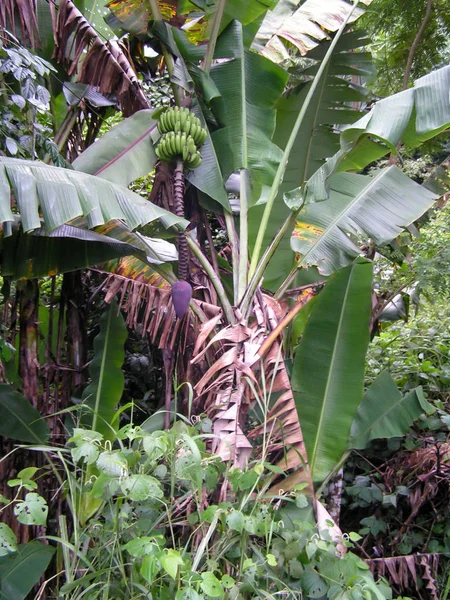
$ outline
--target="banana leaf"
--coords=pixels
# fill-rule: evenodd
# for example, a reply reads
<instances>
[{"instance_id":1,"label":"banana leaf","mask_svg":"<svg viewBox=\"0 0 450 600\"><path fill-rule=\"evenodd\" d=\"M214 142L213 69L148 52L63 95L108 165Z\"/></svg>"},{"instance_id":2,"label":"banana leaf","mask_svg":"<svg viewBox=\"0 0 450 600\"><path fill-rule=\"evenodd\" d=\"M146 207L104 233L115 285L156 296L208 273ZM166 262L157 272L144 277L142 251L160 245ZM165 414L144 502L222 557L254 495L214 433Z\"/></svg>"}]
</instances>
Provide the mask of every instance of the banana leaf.
<instances>
[{"instance_id":1,"label":"banana leaf","mask_svg":"<svg viewBox=\"0 0 450 600\"><path fill-rule=\"evenodd\" d=\"M48 566L55 552L55 548L39 541L34 540L25 544L19 544L17 552L9 554L0 558L0 600L24 600L33 587L39 580Z\"/></svg>"},{"instance_id":2,"label":"banana leaf","mask_svg":"<svg viewBox=\"0 0 450 600\"><path fill-rule=\"evenodd\" d=\"M268 229L265 235L265 244L269 244L275 233L289 215L290 209L283 203L283 195L291 190L300 186L318 170L327 158L338 152L340 147L339 134L334 125L343 121L347 123L358 120L362 114L357 108L353 108L354 103L366 102L370 96L369 89L352 84L346 74L350 62L361 73L369 77L373 69L367 60L367 53L357 51L366 45L369 40L359 31L346 33L340 38L335 51L315 93L293 147L276 201L276 208L272 213ZM310 88L312 73L305 74L305 69L292 69L293 77L304 78L289 94L280 99L277 105L277 120L273 141L281 148L285 148L299 112ZM294 259L289 240L290 232L287 232L265 273L264 285L270 289L275 290L291 269ZM249 210L249 240L252 247L258 233L264 206L256 206ZM317 61L321 61L330 44L324 42L308 56Z\"/></svg>"},{"instance_id":3,"label":"banana leaf","mask_svg":"<svg viewBox=\"0 0 450 600\"><path fill-rule=\"evenodd\" d=\"M13 440L17 440L24 442L41 444L47 441L50 433L47 424L40 414L23 395L16 391L8 384L0 383L0 434Z\"/></svg>"},{"instance_id":4,"label":"banana leaf","mask_svg":"<svg viewBox=\"0 0 450 600\"><path fill-rule=\"evenodd\" d=\"M118 404L121 398L124 386L124 375L121 368L125 359L124 343L127 337L127 330L122 316L118 310L117 303L113 301L103 313L100 319L100 331L94 340L94 356L90 366L91 384L83 391L82 400L91 410L88 416L83 418L82 422L103 435L105 439L114 440L114 430L110 427Z\"/></svg>"},{"instance_id":5,"label":"banana leaf","mask_svg":"<svg viewBox=\"0 0 450 600\"><path fill-rule=\"evenodd\" d=\"M292 249L300 255L298 267L317 265L322 274L327 275L345 266L361 253L357 242L370 238L380 245L395 238L403 229L421 216L434 202L438 196L410 179L395 165L382 170L374 177L345 173L334 175L330 180L329 200L307 205L300 213L291 238Z\"/></svg>"},{"instance_id":6,"label":"banana leaf","mask_svg":"<svg viewBox=\"0 0 450 600\"><path fill-rule=\"evenodd\" d=\"M119 241L89 230L77 228L69 225L63 225L48 233L43 228L31 233L24 233L18 226L14 227L12 235L0 239L0 250L1 271L3 276L9 276L15 279L50 276L92 266L117 258L140 253L139 249L131 244Z\"/></svg>"},{"instance_id":7,"label":"banana leaf","mask_svg":"<svg viewBox=\"0 0 450 600\"><path fill-rule=\"evenodd\" d=\"M292 387L313 479L316 482L322 482L333 470L345 451L355 415L363 396L365 357L369 340L369 328L372 288L372 263L359 258L355 263L335 273L328 281L314 306L295 355L292 376Z\"/></svg>"},{"instance_id":8,"label":"banana leaf","mask_svg":"<svg viewBox=\"0 0 450 600\"><path fill-rule=\"evenodd\" d=\"M401 141L414 148L450 128L450 67L446 66L416 80L413 87L377 102L368 114L343 131L341 138L342 155L338 163L339 170L348 170L361 169L371 162L391 152L396 152L396 146ZM321 198L316 196L316 200Z\"/></svg>"},{"instance_id":9,"label":"banana leaf","mask_svg":"<svg viewBox=\"0 0 450 600\"><path fill-rule=\"evenodd\" d=\"M348 448L365 449L372 439L399 437L404 436L412 424L422 413L431 414L435 410L433 406L425 400L421 386L404 395L401 394L388 371L383 371L375 380L366 392L356 414L352 425Z\"/></svg>"},{"instance_id":10,"label":"banana leaf","mask_svg":"<svg viewBox=\"0 0 450 600\"><path fill-rule=\"evenodd\" d=\"M112 219L121 219L132 229L156 221L162 224L165 228L172 227L183 230L187 224L185 220L149 202L126 188L97 177L71 170L48 166L38 162L9 158L0 156L0 222L15 221L11 208L11 195L13 194L21 217L23 230L27 232L41 227L41 210L46 230L50 231L80 216L85 216L90 228L103 224Z\"/></svg>"},{"instance_id":11,"label":"banana leaf","mask_svg":"<svg viewBox=\"0 0 450 600\"><path fill-rule=\"evenodd\" d=\"M287 81L287 73L282 69L267 59L247 50L244 44L242 26L238 21L233 21L219 37L216 44L215 58L224 59L211 68L211 76L221 95L211 100L211 108L219 124L220 128L211 135L225 179L238 169L248 169L250 178L251 194L250 201L254 203L258 200L264 187L271 185L282 154L281 150L271 141L275 127L275 113L274 106L281 95Z\"/></svg>"},{"instance_id":12,"label":"banana leaf","mask_svg":"<svg viewBox=\"0 0 450 600\"><path fill-rule=\"evenodd\" d=\"M152 110L141 110L113 127L92 145L87 148L72 164L75 170L94 175L123 186L127 186L133 181L151 172L157 160L154 150L153 141L159 140L160 135L157 129L157 121L152 120Z\"/></svg>"}]
</instances>

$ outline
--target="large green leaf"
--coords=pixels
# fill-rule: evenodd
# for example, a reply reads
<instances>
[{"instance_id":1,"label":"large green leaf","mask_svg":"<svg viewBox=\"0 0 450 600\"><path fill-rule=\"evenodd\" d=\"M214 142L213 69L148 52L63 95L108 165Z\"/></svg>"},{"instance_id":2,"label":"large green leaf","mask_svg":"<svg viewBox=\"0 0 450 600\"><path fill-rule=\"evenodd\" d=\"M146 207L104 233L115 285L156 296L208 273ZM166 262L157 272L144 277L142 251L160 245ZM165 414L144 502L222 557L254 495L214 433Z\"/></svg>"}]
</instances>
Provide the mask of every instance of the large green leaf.
<instances>
[{"instance_id":1,"label":"large green leaf","mask_svg":"<svg viewBox=\"0 0 450 600\"><path fill-rule=\"evenodd\" d=\"M305 443L313 480L317 482L323 481L330 473L338 462L346 449L352 423L363 395L365 356L369 340L369 324L371 304L372 264L359 258L355 263L339 271L332 276L319 296L307 324L295 356L292 377L292 387Z\"/></svg>"},{"instance_id":2,"label":"large green leaf","mask_svg":"<svg viewBox=\"0 0 450 600\"><path fill-rule=\"evenodd\" d=\"M38 541L32 541L25 544L20 544L16 553L10 554L0 558L0 600L24 600L27 595L38 581L48 566L55 552L55 548Z\"/></svg>"},{"instance_id":3,"label":"large green leaf","mask_svg":"<svg viewBox=\"0 0 450 600\"><path fill-rule=\"evenodd\" d=\"M116 220L110 220L107 224L99 226L95 229L96 233L106 236L120 242L134 247L136 250L133 254L143 262L157 265L178 260L178 253L174 244L158 237L149 237L136 232L132 232L122 221ZM158 230L154 234L163 233Z\"/></svg>"},{"instance_id":4,"label":"large green leaf","mask_svg":"<svg viewBox=\"0 0 450 600\"><path fill-rule=\"evenodd\" d=\"M74 169L90 174L99 176L114 183L127 186L134 180L147 174L152 170L157 159L151 138L159 139L159 133L157 129L157 121L152 120L152 110L141 110L113 127L94 144L88 147L73 163Z\"/></svg>"},{"instance_id":5,"label":"large green leaf","mask_svg":"<svg viewBox=\"0 0 450 600\"><path fill-rule=\"evenodd\" d=\"M283 201L283 195L307 181L326 159L339 151L339 134L335 127L335 123L348 123L359 119L361 114L357 109L353 107L353 103L367 100L369 90L352 84L347 74L349 64L354 65L357 70L367 75L371 72L366 53L354 51L368 43L366 39L360 32L349 32L341 37L317 88L293 147L276 202L264 240L267 246L276 232L288 216L290 211ZM314 73L309 69L293 70L294 76L302 77L306 80L278 102L276 128L273 140L279 147L285 148L288 140L311 85L311 80ZM264 285L274 290L288 273L293 263L294 255L290 247L289 238L290 232L287 232L266 271ZM249 211L249 238L252 245L258 233L264 206L256 206ZM315 69L329 47L329 43L324 43L309 55L316 61Z\"/></svg>"},{"instance_id":6,"label":"large green leaf","mask_svg":"<svg viewBox=\"0 0 450 600\"><path fill-rule=\"evenodd\" d=\"M78 3L78 7L86 18L89 23L98 33L103 39L110 39L114 37L114 34L105 22L105 18L109 13L109 11L105 4L104 0L82 0L82 2Z\"/></svg>"},{"instance_id":7,"label":"large green leaf","mask_svg":"<svg viewBox=\"0 0 450 600\"><path fill-rule=\"evenodd\" d=\"M221 95L211 100L211 106L220 128L211 135L225 178L240 169L248 169L250 175L251 201L255 202L259 199L263 187L271 184L282 155L281 151L271 140L275 127L275 113L274 106L281 95L287 80L287 73L272 62L246 49L244 43L242 25L237 21L233 21L217 40L215 58L225 59L214 65L211 71L211 76Z\"/></svg>"},{"instance_id":8,"label":"large green leaf","mask_svg":"<svg viewBox=\"0 0 450 600\"><path fill-rule=\"evenodd\" d=\"M40 210L42 213L46 229L50 231L80 216L85 216L90 228L103 224L112 219L122 219L132 229L151 222L158 221L165 227L175 226L182 229L188 224L185 220L151 203L124 187L94 176L71 170L48 166L42 163L4 157L0 157L0 222L14 221L14 216L11 210L11 197L13 193L21 217L23 230L27 232L41 227Z\"/></svg>"},{"instance_id":9,"label":"large green leaf","mask_svg":"<svg viewBox=\"0 0 450 600\"><path fill-rule=\"evenodd\" d=\"M446 66L416 80L413 87L375 103L371 111L351 126L344 130L341 137L342 155L338 163L339 170L348 170L361 169L371 162L394 150L400 140L414 147L450 128L450 66Z\"/></svg>"},{"instance_id":10,"label":"large green leaf","mask_svg":"<svg viewBox=\"0 0 450 600\"><path fill-rule=\"evenodd\" d=\"M404 395L401 394L388 371L383 371L375 380L365 394L356 414L352 425L348 448L364 449L372 439L399 437L405 435L413 422L422 414L433 412L433 407L425 400L421 386Z\"/></svg>"},{"instance_id":11,"label":"large green leaf","mask_svg":"<svg viewBox=\"0 0 450 600\"><path fill-rule=\"evenodd\" d=\"M273 9L268 11L257 33L252 45L253 49L277 62L284 59L288 54L283 42L287 42L297 47L302 55L306 54L327 37L327 31L334 32L338 30L351 8L351 3L344 0L329 0L325 2L317 2L317 0L307 0L301 4L299 0L279 0ZM350 22L357 20L365 11L359 6L351 17ZM371 0L363 0L363 4L370 4Z\"/></svg>"},{"instance_id":12,"label":"large green leaf","mask_svg":"<svg viewBox=\"0 0 450 600\"><path fill-rule=\"evenodd\" d=\"M205 194L214 200L220 203L222 207L230 213L231 209L227 193L225 189L222 172L216 151L212 141L210 132L204 116L201 112L200 107L196 107L194 111L201 120L208 133L207 137L204 144L201 149L202 163L198 168L187 173L187 178L192 185Z\"/></svg>"},{"instance_id":13,"label":"large green leaf","mask_svg":"<svg viewBox=\"0 0 450 600\"><path fill-rule=\"evenodd\" d=\"M115 302L108 306L100 318L100 331L94 341L94 356L90 366L91 383L84 391L82 397L85 404L91 408L90 415L86 419L92 429L104 435L104 439L114 439L114 432L110 426L118 404L121 398L124 386L124 376L121 368L125 358L124 344L127 337L127 330L122 317Z\"/></svg>"},{"instance_id":14,"label":"large green leaf","mask_svg":"<svg viewBox=\"0 0 450 600\"><path fill-rule=\"evenodd\" d=\"M396 237L408 225L417 219L431 206L438 196L411 180L395 165L382 170L374 177L345 173L334 175L330 180L329 200L307 205L300 213L291 240L293 250L301 255L298 263L299 267L318 265L320 272L327 275L346 265L361 253L357 242L370 237L378 244L382 244ZM348 235L353 235L353 241Z\"/></svg>"},{"instance_id":15,"label":"large green leaf","mask_svg":"<svg viewBox=\"0 0 450 600\"><path fill-rule=\"evenodd\" d=\"M16 391L8 384L0 383L0 434L11 439L24 442L43 444L49 439L49 429L46 422L42 418L40 414L23 395Z\"/></svg>"},{"instance_id":16,"label":"large green leaf","mask_svg":"<svg viewBox=\"0 0 450 600\"><path fill-rule=\"evenodd\" d=\"M30 233L23 233L19 227L15 227L11 236L1 239L1 271L3 276L9 276L14 279L29 278L48 276L88 267L117 258L139 253L139 249L131 244L116 240L92 231L68 225L63 225L48 233L43 229Z\"/></svg>"}]
</instances>

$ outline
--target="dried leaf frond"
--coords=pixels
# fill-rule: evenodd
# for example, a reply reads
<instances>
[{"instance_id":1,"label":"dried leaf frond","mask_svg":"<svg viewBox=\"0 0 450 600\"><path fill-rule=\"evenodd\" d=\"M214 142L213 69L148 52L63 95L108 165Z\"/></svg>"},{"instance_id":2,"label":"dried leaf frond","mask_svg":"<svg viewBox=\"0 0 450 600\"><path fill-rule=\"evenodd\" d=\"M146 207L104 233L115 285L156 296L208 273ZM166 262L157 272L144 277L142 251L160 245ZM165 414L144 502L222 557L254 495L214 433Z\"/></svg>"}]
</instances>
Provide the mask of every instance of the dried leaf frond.
<instances>
[{"instance_id":1,"label":"dried leaf frond","mask_svg":"<svg viewBox=\"0 0 450 600\"><path fill-rule=\"evenodd\" d=\"M55 48L53 56L59 62L68 65L68 75L78 74L78 82L87 83L97 88L100 93L106 95L115 94L120 102L124 116L128 116L141 109L149 108L149 104L140 87L139 82L130 63L123 50L117 42L103 42L93 28L71 0L61 0L58 9L52 2L50 4L54 26L54 38ZM84 51L88 53L83 56Z\"/></svg>"},{"instance_id":2,"label":"dried leaf frond","mask_svg":"<svg viewBox=\"0 0 450 600\"><path fill-rule=\"evenodd\" d=\"M439 554L431 553L429 554L417 554L405 556L370 559L365 561L369 566L374 576L385 577L393 588L399 593L406 593L409 589L420 598L423 597L419 589L418 582L420 576L425 583L425 589L427 590L430 600L439 600L436 576L439 560Z\"/></svg>"},{"instance_id":3,"label":"dried leaf frond","mask_svg":"<svg viewBox=\"0 0 450 600\"><path fill-rule=\"evenodd\" d=\"M36 0L2 0L0 3L0 27L5 29L18 37L20 36L22 43L26 44L28 40L32 48L40 48L41 45L36 14ZM17 29L18 22L20 25L20 33Z\"/></svg>"}]
</instances>

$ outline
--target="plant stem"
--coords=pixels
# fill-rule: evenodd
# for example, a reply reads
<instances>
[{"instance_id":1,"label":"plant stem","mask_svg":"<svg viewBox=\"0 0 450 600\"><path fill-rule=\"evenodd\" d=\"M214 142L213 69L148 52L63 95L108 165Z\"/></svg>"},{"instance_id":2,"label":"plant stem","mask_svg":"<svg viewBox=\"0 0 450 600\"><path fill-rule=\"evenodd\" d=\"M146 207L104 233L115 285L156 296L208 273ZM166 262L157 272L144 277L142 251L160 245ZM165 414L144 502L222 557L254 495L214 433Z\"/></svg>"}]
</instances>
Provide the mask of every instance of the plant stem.
<instances>
[{"instance_id":1,"label":"plant stem","mask_svg":"<svg viewBox=\"0 0 450 600\"><path fill-rule=\"evenodd\" d=\"M161 42L161 45L168 73L171 81L171 85L175 100L176 104L181 107L181 94L180 89L178 85L172 82L171 78L174 70L174 63L172 55L163 42ZM163 21L162 15L159 8L157 0L148 0L149 5L153 18L155 22Z\"/></svg>"},{"instance_id":2,"label":"plant stem","mask_svg":"<svg viewBox=\"0 0 450 600\"><path fill-rule=\"evenodd\" d=\"M212 24L210 38L209 40L205 57L204 67L203 69L205 73L209 73L211 66L213 58L217 40L218 35L225 5L227 0L216 0L216 8L213 19Z\"/></svg>"},{"instance_id":3,"label":"plant stem","mask_svg":"<svg viewBox=\"0 0 450 600\"><path fill-rule=\"evenodd\" d=\"M297 118L293 129L286 146L274 179L268 200L265 208L252 255L249 274L251 278L256 271L264 238L270 217L278 191L283 179L285 171L291 151L316 90L320 82L322 76L336 46L350 18L358 4L360 0L355 0L351 9L334 37L326 54L313 80L307 95Z\"/></svg>"},{"instance_id":4,"label":"plant stem","mask_svg":"<svg viewBox=\"0 0 450 600\"><path fill-rule=\"evenodd\" d=\"M250 302L268 264L276 250L281 240L284 236L286 232L295 222L296 217L300 209L290 214L281 227L265 251L246 290L241 303L241 311L245 317L250 307Z\"/></svg>"},{"instance_id":5,"label":"plant stem","mask_svg":"<svg viewBox=\"0 0 450 600\"><path fill-rule=\"evenodd\" d=\"M54 141L57 146L59 151L61 152L69 136L78 117L80 110L78 107L71 107L68 111L63 121L58 129L55 133L54 137Z\"/></svg>"},{"instance_id":6,"label":"plant stem","mask_svg":"<svg viewBox=\"0 0 450 600\"><path fill-rule=\"evenodd\" d=\"M308 302L314 297L314 293L310 291L303 296L287 314L279 323L277 326L269 335L265 340L258 351L259 356L261 359L269 349L276 339L304 306Z\"/></svg>"},{"instance_id":7,"label":"plant stem","mask_svg":"<svg viewBox=\"0 0 450 600\"><path fill-rule=\"evenodd\" d=\"M184 194L185 190L184 177L184 164L182 160L177 160L173 178L173 188L175 208L175 213L180 217L184 218ZM179 280L186 281L188 280L188 251L186 239L187 236L186 231L181 231L178 235L178 276Z\"/></svg>"},{"instance_id":8,"label":"plant stem","mask_svg":"<svg viewBox=\"0 0 450 600\"><path fill-rule=\"evenodd\" d=\"M187 243L192 252L200 263L215 289L224 311L228 323L233 324L235 323L235 319L231 305L226 295L226 293L220 280L207 258L203 253L197 243L189 236L187 236Z\"/></svg>"},{"instance_id":9,"label":"plant stem","mask_svg":"<svg viewBox=\"0 0 450 600\"><path fill-rule=\"evenodd\" d=\"M403 86L403 90L407 89L413 61L415 52L416 51L421 38L425 30L431 15L432 5L432 0L428 0L424 18L416 35L412 44L408 55L407 62L404 75Z\"/></svg>"},{"instance_id":10,"label":"plant stem","mask_svg":"<svg viewBox=\"0 0 450 600\"><path fill-rule=\"evenodd\" d=\"M238 279L239 257L239 249L238 242L236 236L234 221L233 215L225 210L224 213L226 226L229 242L231 246L232 256L232 264L233 284L234 302L236 306L238 302Z\"/></svg>"},{"instance_id":11,"label":"plant stem","mask_svg":"<svg viewBox=\"0 0 450 600\"><path fill-rule=\"evenodd\" d=\"M239 255L238 281L237 302L239 303L244 293L247 286L248 259L248 201L247 194L248 188L247 184L248 178L248 172L246 168L240 170L240 195L239 234L239 242L240 246Z\"/></svg>"},{"instance_id":12,"label":"plant stem","mask_svg":"<svg viewBox=\"0 0 450 600\"><path fill-rule=\"evenodd\" d=\"M277 299L281 298L284 294L289 286L296 275L298 270L298 265L296 264L292 270L290 272L277 291L274 296Z\"/></svg>"}]
</instances>

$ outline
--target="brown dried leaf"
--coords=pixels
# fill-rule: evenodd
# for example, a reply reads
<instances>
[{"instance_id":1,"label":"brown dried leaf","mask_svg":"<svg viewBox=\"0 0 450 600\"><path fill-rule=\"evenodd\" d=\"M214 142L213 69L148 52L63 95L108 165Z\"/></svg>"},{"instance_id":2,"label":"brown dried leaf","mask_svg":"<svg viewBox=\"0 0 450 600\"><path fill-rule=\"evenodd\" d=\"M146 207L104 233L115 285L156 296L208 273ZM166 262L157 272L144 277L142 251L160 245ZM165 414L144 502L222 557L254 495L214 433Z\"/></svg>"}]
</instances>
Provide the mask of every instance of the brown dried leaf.
<instances>
[{"instance_id":1,"label":"brown dried leaf","mask_svg":"<svg viewBox=\"0 0 450 600\"><path fill-rule=\"evenodd\" d=\"M238 351L236 347L232 347L232 348L223 354L212 366L205 374L195 386L194 388L199 395L202 394L204 389L208 383L215 374L219 371L234 364L238 357Z\"/></svg>"},{"instance_id":2,"label":"brown dried leaf","mask_svg":"<svg viewBox=\"0 0 450 600\"><path fill-rule=\"evenodd\" d=\"M201 325L198 337L197 338L193 354L197 358L193 359L198 363L198 354L199 350L212 332L219 323L222 315L220 313L214 317Z\"/></svg>"},{"instance_id":3,"label":"brown dried leaf","mask_svg":"<svg viewBox=\"0 0 450 600\"><path fill-rule=\"evenodd\" d=\"M424 573L422 579L426 581L425 589L429 592L430 598L433 600L439 600L438 589L436 582L436 577L432 573L430 563L430 556L422 555L419 560L420 565L424 568ZM437 563L434 570L436 573L437 567Z\"/></svg>"},{"instance_id":4,"label":"brown dried leaf","mask_svg":"<svg viewBox=\"0 0 450 600\"><path fill-rule=\"evenodd\" d=\"M151 107L140 87L139 82L128 60L123 51L117 43L103 42L95 31L71 0L60 0L58 11L51 1L50 6L52 14L55 48L53 56L59 62L68 65L68 75L78 74L78 81L97 87L101 94L116 94L120 103L124 116L128 116L139 110ZM80 60L84 51L88 51L86 55Z\"/></svg>"},{"instance_id":5,"label":"brown dried leaf","mask_svg":"<svg viewBox=\"0 0 450 600\"><path fill-rule=\"evenodd\" d=\"M21 37L23 44L28 40L32 48L40 48L41 45L36 14L36 0L0 0L0 27L12 33L17 37ZM18 22L20 23L21 34L15 29Z\"/></svg>"}]
</instances>

